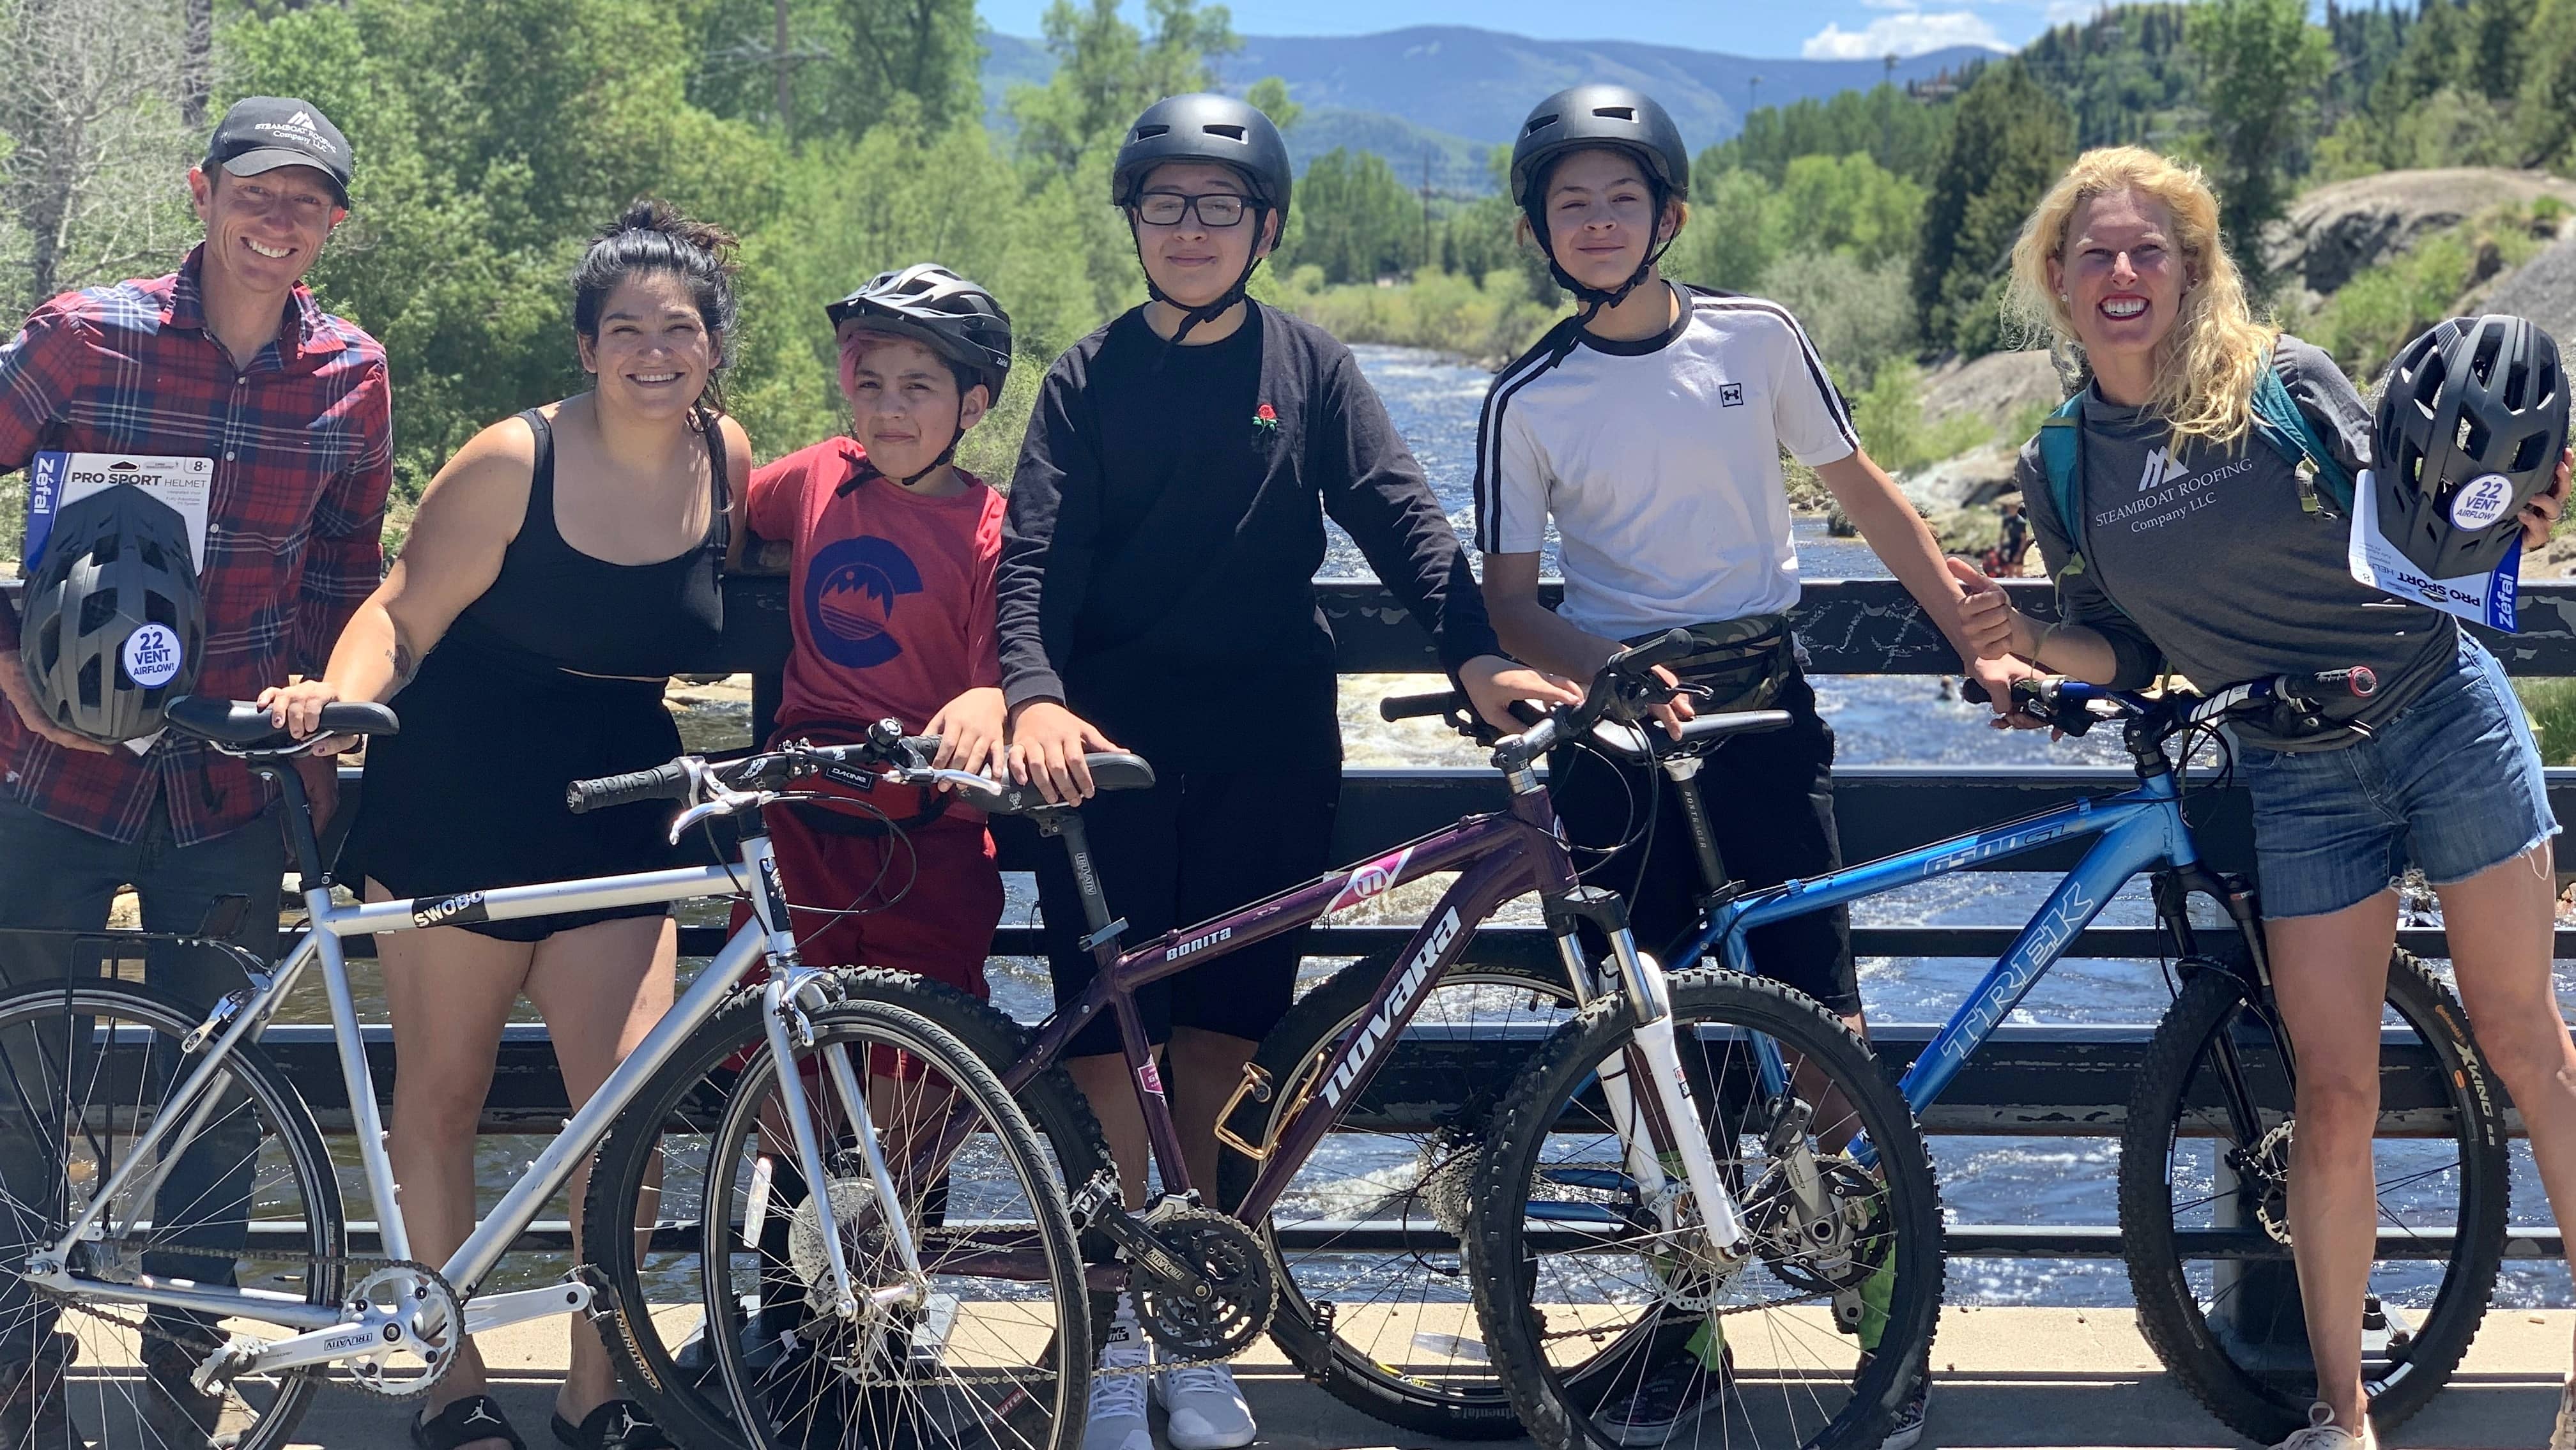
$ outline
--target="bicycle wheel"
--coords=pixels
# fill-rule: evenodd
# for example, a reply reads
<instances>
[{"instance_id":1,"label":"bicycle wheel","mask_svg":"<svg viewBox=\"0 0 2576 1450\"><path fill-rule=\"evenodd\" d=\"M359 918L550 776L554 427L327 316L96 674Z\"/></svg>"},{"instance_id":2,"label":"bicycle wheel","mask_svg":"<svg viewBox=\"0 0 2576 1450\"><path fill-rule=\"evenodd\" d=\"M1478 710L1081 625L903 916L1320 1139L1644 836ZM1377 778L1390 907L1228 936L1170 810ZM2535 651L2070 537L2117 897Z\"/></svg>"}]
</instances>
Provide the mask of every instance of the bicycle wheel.
<instances>
[{"instance_id":1,"label":"bicycle wheel","mask_svg":"<svg viewBox=\"0 0 2576 1450\"><path fill-rule=\"evenodd\" d=\"M1522 1430L1475 1323L1459 1243L1474 1164L1506 1080L1478 1076L1467 1058L1444 1056L1444 1042L1502 1038L1532 1049L1572 1016L1574 1003L1563 975L1511 966L1472 966L1451 971L1425 996L1413 1022L1416 1046L1430 1055L1420 1076L1379 1079L1296 1174L1260 1230L1281 1270L1280 1296L1269 1334L1287 1357L1341 1401L1390 1424L1452 1438L1512 1438ZM1244 1097L1227 1126L1244 1141L1264 1145L1339 1061L1334 1049L1392 974L1395 952L1353 962L1305 995L1262 1044L1254 1060L1271 1083L1267 1101ZM1221 1149L1220 1202L1231 1212L1248 1190L1262 1164L1231 1149Z\"/></svg>"},{"instance_id":2,"label":"bicycle wheel","mask_svg":"<svg viewBox=\"0 0 2576 1450\"><path fill-rule=\"evenodd\" d=\"M1090 1358L1081 1266L1055 1171L1025 1120L975 1053L923 1017L877 1001L839 1000L809 1014L815 1040L796 1055L816 1128L834 1175L826 1190L843 1230L843 1251L860 1293L905 1282L897 1246L867 1216L876 1196L820 1056L844 1047L869 1084L870 1112L884 1133L924 1275L916 1301L863 1309L855 1324L832 1316L816 1194L801 1173L754 992L723 1008L656 1077L604 1148L585 1212L585 1249L612 1309L611 1355L659 1421L680 1443L763 1447L886 1446L908 1440L1001 1450L1057 1450L1079 1438ZM934 1127L948 1113L971 1124L945 1175L914 1184L901 1171L902 1137Z\"/></svg>"},{"instance_id":3,"label":"bicycle wheel","mask_svg":"<svg viewBox=\"0 0 2576 1450\"><path fill-rule=\"evenodd\" d=\"M0 1361L10 1364L0 1425L32 1442L150 1447L220 1438L242 1450L284 1445L328 1370L324 1365L239 1376L199 1396L188 1377L206 1355L239 1331L280 1339L294 1330L258 1321L55 1298L18 1280L29 1254L60 1239L109 1177L129 1166L139 1136L161 1120L202 1056L181 1050L206 1013L143 984L105 982L25 991L0 1001L0 1307ZM335 1173L310 1113L286 1075L256 1045L244 1044L227 1060L230 1081L183 1152L155 1153L111 1204L103 1236L83 1242L69 1267L82 1277L128 1283L145 1274L288 1297L302 1305L339 1303L345 1233Z\"/></svg>"},{"instance_id":4,"label":"bicycle wheel","mask_svg":"<svg viewBox=\"0 0 2576 1450\"><path fill-rule=\"evenodd\" d=\"M1731 1264L1705 1258L1687 1190L1674 1179L1674 1199L1647 1194L1631 1171L1603 1081L1635 1082L1624 1001L1596 1001L1548 1042L1503 1098L1474 1182L1468 1235L1470 1284L1502 1380L1533 1439L1545 1447L1715 1442L1748 1446L1873 1447L1925 1364L1943 1281L1941 1223L1930 1164L1914 1121L1862 1042L1809 999L1779 984L1717 971L1671 978L1672 1017L1685 1080L1743 1212L1754 1251ZM1772 1095L1760 1087L1757 1033L1798 1063L1798 1091ZM1660 1423L1633 1410L1644 1399L1681 1409ZM1877 1152L1873 1169L1849 1151L1861 1137Z\"/></svg>"},{"instance_id":5,"label":"bicycle wheel","mask_svg":"<svg viewBox=\"0 0 2576 1450\"><path fill-rule=\"evenodd\" d=\"M2249 1009L2242 977L2213 963L2191 974L2151 1041L2131 1100L2120 1160L2120 1220L2142 1332L2164 1363L2213 1414L2246 1435L2269 1443L2304 1425L2315 1387L2291 1255L2286 1209L2293 1097L2286 1059L2268 1013ZM2421 1407L2461 1362L2483 1316L2503 1252L2508 1184L2505 1128L2458 1002L2409 954L2398 950L2391 959L2383 1024L2381 1129L2373 1147L2380 1249L2370 1268L2365 1370L2374 1422L2387 1430ZM2229 1110L2221 1055L2233 1058L2251 1122Z\"/></svg>"}]
</instances>

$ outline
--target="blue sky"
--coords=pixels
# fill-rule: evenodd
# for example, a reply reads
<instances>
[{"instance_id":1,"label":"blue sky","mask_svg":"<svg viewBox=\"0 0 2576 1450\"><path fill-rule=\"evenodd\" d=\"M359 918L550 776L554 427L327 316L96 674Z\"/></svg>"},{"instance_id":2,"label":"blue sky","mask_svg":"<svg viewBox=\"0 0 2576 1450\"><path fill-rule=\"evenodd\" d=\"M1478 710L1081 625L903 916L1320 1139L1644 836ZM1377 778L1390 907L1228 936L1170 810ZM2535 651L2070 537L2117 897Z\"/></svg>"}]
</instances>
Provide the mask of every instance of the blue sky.
<instances>
[{"instance_id":1,"label":"blue sky","mask_svg":"<svg viewBox=\"0 0 2576 1450\"><path fill-rule=\"evenodd\" d=\"M1238 32L1277 35L1360 34L1420 24L1460 24L1551 39L1626 39L1745 55L1872 59L1892 51L1909 54L1958 43L2017 48L2050 24L2090 16L2099 0L1729 0L1622 0L1607 6L1550 0L1226 0ZM1048 0L978 0L985 24L1004 33L1035 37ZM1132 4L1130 18L1142 18L1142 5Z\"/></svg>"}]
</instances>

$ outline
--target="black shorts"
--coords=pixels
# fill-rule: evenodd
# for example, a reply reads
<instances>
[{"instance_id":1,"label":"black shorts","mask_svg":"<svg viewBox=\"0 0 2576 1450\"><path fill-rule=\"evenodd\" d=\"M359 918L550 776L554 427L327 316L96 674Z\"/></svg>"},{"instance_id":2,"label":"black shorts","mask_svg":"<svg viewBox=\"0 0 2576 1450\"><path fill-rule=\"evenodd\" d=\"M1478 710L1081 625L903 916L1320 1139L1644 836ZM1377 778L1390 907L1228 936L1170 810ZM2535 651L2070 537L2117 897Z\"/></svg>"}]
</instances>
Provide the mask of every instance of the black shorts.
<instances>
[{"instance_id":1,"label":"black shorts","mask_svg":"<svg viewBox=\"0 0 2576 1450\"><path fill-rule=\"evenodd\" d=\"M1842 863L1831 792L1834 732L1816 713L1812 687L1799 674L1786 680L1773 706L1790 711L1794 722L1784 729L1735 737L1712 751L1695 781L1722 861L1730 877L1756 888L1838 869ZM1705 889L1672 783L1656 772L1657 816L1646 838L1608 858L1578 848L1577 859L1588 882L1626 895L1638 946L1668 965L1702 925L1696 902ZM1847 908L1833 908L1755 929L1746 938L1756 971L1801 990L1838 1015L1860 1011ZM1646 773L1592 752L1565 748L1550 756L1550 793L1570 843L1578 847L1613 847L1636 828L1630 813L1649 799Z\"/></svg>"},{"instance_id":2,"label":"black shorts","mask_svg":"<svg viewBox=\"0 0 2576 1450\"><path fill-rule=\"evenodd\" d=\"M1123 940L1130 948L1171 929L1217 916L1318 876L1327 868L1340 785L1339 770L1166 773L1152 789L1097 795L1081 809L1091 852L1113 918L1127 921ZM1291 1002L1307 932L1301 929L1219 957L1139 990L1135 998L1151 1042L1164 1042L1176 1025L1258 1041L1284 1016ZM1068 862L1055 842L1047 842L1036 873L1056 1002L1066 1006L1094 981L1097 964L1079 945L1085 919ZM1067 1056L1115 1055L1121 1051L1115 1016L1104 1011L1071 1040Z\"/></svg>"}]
</instances>

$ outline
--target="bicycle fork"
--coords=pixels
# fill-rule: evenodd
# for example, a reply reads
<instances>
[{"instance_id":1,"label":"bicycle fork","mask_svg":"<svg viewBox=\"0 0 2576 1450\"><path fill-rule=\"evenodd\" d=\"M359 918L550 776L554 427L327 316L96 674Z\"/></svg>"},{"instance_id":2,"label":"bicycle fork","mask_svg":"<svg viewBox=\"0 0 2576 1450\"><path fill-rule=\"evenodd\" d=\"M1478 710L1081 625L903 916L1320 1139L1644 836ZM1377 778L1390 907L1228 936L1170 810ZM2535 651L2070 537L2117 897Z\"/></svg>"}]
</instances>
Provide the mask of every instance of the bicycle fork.
<instances>
[{"instance_id":1,"label":"bicycle fork","mask_svg":"<svg viewBox=\"0 0 2576 1450\"><path fill-rule=\"evenodd\" d=\"M1683 1231L1664 1152L1674 1155L1691 1199L1701 1207L1699 1228L1716 1263L1731 1264L1746 1256L1748 1233L1740 1205L1720 1173L1711 1150L1707 1125L1691 1095L1675 1038L1666 975L1653 958L1637 949L1619 897L1582 888L1558 906L1566 913L1593 919L1609 938L1617 982L1604 984L1586 961L1571 920L1560 923L1555 938L1578 998L1587 1003L1610 989L1620 992L1630 1008L1630 1047L1646 1078L1647 1092L1642 1103L1624 1056L1601 1063L1597 1073L1629 1173L1666 1234ZM1669 1148L1658 1147L1658 1129Z\"/></svg>"}]
</instances>

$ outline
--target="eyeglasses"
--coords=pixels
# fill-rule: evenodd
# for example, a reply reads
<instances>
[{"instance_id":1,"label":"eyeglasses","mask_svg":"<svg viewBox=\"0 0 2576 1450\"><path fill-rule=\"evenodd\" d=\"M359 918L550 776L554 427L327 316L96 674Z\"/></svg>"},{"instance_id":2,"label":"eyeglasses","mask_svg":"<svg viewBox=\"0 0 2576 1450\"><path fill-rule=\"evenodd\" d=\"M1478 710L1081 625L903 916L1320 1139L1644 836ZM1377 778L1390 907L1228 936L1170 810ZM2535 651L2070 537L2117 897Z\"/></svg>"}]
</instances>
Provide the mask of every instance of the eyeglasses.
<instances>
[{"instance_id":1,"label":"eyeglasses","mask_svg":"<svg viewBox=\"0 0 2576 1450\"><path fill-rule=\"evenodd\" d=\"M1248 199L1240 195L1226 193L1194 195L1166 192L1152 192L1142 195L1137 204L1138 217L1145 223L1158 226L1176 226L1193 213L1202 225L1216 229L1230 228L1242 222L1249 205Z\"/></svg>"}]
</instances>

